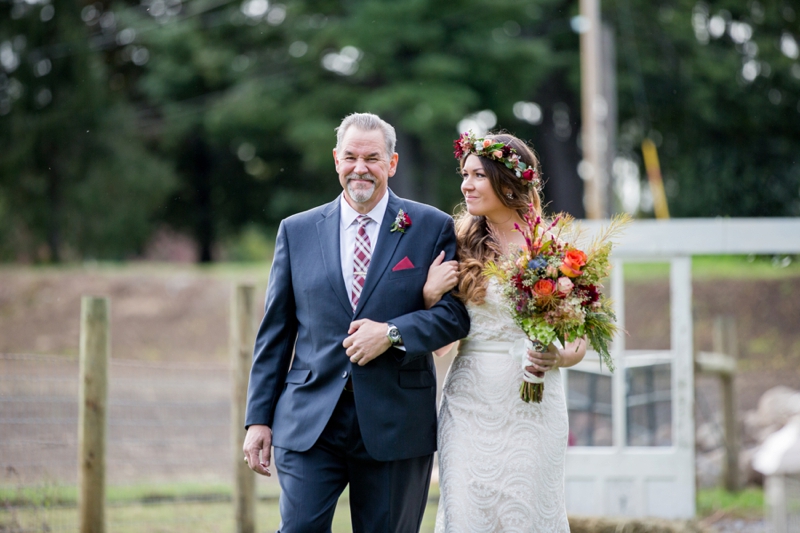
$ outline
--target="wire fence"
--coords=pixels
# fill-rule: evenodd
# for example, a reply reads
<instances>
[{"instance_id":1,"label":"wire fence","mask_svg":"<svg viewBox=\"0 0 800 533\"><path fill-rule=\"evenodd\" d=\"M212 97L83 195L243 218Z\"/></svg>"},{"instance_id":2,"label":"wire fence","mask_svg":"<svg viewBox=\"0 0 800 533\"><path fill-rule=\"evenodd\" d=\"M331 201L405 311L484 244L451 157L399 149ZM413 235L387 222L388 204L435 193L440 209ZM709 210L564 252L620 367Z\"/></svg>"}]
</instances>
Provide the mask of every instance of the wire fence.
<instances>
[{"instance_id":1,"label":"wire fence","mask_svg":"<svg viewBox=\"0 0 800 533\"><path fill-rule=\"evenodd\" d=\"M108 513L109 531L213 532L234 530L234 514L230 496L233 477L233 449L242 446L231 437L231 375L227 363L199 363L147 362L113 359L109 362L106 470L109 497ZM78 478L78 421L79 361L76 357L9 354L0 354L0 517L0 532L78 532L77 492ZM724 437L719 421L719 392L714 379L698 378L696 413L698 428L704 427L715 449ZM275 497L278 493L276 479L259 478L257 493L270 503L257 505L258 530L268 530L277 526L279 519ZM698 464L699 475L718 480L721 465L717 457L710 465ZM349 531L346 503L338 513L333 531ZM430 523L435 512L435 502L426 517ZM432 530L433 526L425 522L422 531Z\"/></svg>"},{"instance_id":2,"label":"wire fence","mask_svg":"<svg viewBox=\"0 0 800 533\"><path fill-rule=\"evenodd\" d=\"M231 389L228 366L223 363L177 363L125 361L111 359L109 366L108 417L106 464L107 486L126 487L138 495L135 500L146 505L175 495L184 506L200 501L204 511L208 511L210 502L224 503L223 514L230 514L229 493L232 478ZM78 415L79 363L77 358L53 356L0 354L0 464L3 507L0 511L0 531L77 531L76 490L78 479ZM195 510L186 509L184 518L199 515ZM114 490L109 493L110 509L115 505ZM130 516L125 522L131 526L137 520ZM145 527L131 531L143 531L153 529Z\"/></svg>"}]
</instances>

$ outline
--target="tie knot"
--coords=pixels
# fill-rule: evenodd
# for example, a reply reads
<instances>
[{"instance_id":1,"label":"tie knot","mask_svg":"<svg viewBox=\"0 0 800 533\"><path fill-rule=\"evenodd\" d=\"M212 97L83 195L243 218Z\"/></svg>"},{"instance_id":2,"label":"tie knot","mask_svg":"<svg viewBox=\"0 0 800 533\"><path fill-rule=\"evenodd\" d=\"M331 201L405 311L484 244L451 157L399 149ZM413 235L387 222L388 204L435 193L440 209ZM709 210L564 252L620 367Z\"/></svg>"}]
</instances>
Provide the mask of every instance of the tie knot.
<instances>
[{"instance_id":1,"label":"tie knot","mask_svg":"<svg viewBox=\"0 0 800 533\"><path fill-rule=\"evenodd\" d=\"M371 221L370 217L366 215L359 215L356 219L359 225L359 226L364 227Z\"/></svg>"}]
</instances>

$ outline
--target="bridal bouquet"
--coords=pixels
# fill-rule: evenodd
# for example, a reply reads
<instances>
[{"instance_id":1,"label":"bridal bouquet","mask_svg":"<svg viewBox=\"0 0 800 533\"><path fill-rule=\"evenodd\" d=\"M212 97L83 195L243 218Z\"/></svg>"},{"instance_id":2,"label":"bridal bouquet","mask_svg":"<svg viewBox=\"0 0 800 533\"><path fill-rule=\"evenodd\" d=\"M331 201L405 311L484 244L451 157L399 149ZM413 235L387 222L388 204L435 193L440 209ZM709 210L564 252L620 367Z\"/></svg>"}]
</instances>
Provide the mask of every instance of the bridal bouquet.
<instances>
[{"instance_id":1,"label":"bridal bouquet","mask_svg":"<svg viewBox=\"0 0 800 533\"><path fill-rule=\"evenodd\" d=\"M568 215L558 215L552 222L546 223L539 215L527 214L524 227L515 226L525 237L525 247L487 264L484 274L499 281L502 293L509 303L514 320L528 337L527 347L542 352L550 344L558 340L562 345L586 335L590 345L601 355L601 360L613 372L614 366L608 347L617 330L616 319L609 299L600 292L601 282L610 272L609 256L612 248L612 240L631 219L626 215L615 217L584 251L563 240L563 236L579 236L573 218ZM544 388L543 373L529 374L527 370L519 392L525 402L541 402ZM522 349L522 367L529 366L526 349Z\"/></svg>"}]
</instances>

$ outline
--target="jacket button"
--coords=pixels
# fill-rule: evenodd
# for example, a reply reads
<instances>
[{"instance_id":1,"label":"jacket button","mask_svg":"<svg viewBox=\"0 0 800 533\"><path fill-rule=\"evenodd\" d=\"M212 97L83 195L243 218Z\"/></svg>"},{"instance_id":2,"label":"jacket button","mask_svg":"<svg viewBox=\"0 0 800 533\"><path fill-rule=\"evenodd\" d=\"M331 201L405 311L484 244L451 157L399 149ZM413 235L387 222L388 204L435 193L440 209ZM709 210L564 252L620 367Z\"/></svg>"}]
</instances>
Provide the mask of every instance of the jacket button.
<instances>
[{"instance_id":1,"label":"jacket button","mask_svg":"<svg viewBox=\"0 0 800 533\"><path fill-rule=\"evenodd\" d=\"M347 370L346 372L345 370L342 374L342 378L347 378L348 374Z\"/></svg>"}]
</instances>

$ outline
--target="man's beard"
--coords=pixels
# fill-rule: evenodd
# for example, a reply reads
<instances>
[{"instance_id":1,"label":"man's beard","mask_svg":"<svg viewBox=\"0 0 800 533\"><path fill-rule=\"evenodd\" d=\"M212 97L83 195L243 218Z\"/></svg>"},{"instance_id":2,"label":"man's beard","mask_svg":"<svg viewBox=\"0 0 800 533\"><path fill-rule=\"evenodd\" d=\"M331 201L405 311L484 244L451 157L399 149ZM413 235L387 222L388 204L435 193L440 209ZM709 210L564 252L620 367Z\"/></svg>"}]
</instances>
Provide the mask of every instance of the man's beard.
<instances>
[{"instance_id":1,"label":"man's beard","mask_svg":"<svg viewBox=\"0 0 800 533\"><path fill-rule=\"evenodd\" d=\"M346 176L347 190L352 200L357 203L364 203L369 201L372 197L375 191L376 178L370 174L359 175L354 173ZM351 186L351 180L355 180L353 179L372 181L372 186L366 189L356 189Z\"/></svg>"}]
</instances>

